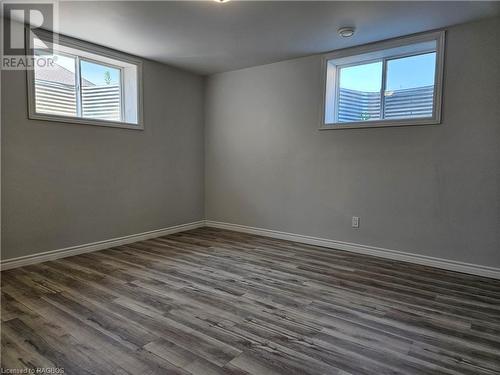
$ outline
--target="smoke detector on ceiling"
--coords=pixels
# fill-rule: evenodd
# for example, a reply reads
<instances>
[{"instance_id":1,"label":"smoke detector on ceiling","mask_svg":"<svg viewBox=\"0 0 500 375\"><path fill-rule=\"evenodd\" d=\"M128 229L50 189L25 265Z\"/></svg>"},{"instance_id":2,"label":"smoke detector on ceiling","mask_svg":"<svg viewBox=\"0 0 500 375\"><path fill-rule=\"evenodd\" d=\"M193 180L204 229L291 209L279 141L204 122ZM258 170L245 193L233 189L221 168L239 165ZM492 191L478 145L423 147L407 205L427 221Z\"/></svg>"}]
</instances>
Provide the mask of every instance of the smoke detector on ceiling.
<instances>
[{"instance_id":1,"label":"smoke detector on ceiling","mask_svg":"<svg viewBox=\"0 0 500 375\"><path fill-rule=\"evenodd\" d=\"M338 29L338 33L341 37L348 38L346 37L351 37L354 35L355 29L354 27L342 27Z\"/></svg>"}]
</instances>

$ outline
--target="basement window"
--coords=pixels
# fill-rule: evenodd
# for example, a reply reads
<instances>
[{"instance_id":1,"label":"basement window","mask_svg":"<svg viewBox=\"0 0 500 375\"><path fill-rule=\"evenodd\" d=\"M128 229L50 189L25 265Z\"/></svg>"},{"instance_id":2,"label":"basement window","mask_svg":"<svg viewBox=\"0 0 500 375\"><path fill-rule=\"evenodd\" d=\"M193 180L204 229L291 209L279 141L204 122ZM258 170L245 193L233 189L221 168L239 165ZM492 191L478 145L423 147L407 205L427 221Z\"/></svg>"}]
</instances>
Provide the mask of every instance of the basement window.
<instances>
[{"instance_id":1,"label":"basement window","mask_svg":"<svg viewBox=\"0 0 500 375\"><path fill-rule=\"evenodd\" d=\"M132 129L143 129L141 102L142 104L141 81L142 65L141 61L124 54L60 35L55 38L53 33L36 31L36 36L27 30L27 45L32 46L34 66L28 73L29 117L31 119L116 127Z\"/></svg>"},{"instance_id":2,"label":"basement window","mask_svg":"<svg viewBox=\"0 0 500 375\"><path fill-rule=\"evenodd\" d=\"M325 94L323 104L323 119L320 129L335 129L434 124L440 123L443 62L444 32L434 32L382 42L331 53L324 57Z\"/></svg>"}]
</instances>

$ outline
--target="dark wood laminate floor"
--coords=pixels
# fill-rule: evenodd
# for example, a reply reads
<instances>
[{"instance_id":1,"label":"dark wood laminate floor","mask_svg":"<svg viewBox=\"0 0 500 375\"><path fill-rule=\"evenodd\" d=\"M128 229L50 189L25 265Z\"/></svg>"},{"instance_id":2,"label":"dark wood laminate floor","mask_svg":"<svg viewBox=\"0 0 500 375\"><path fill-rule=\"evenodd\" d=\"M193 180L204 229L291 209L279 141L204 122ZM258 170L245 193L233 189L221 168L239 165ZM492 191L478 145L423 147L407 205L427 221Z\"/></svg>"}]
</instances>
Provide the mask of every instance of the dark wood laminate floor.
<instances>
[{"instance_id":1,"label":"dark wood laminate floor","mask_svg":"<svg viewBox=\"0 0 500 375\"><path fill-rule=\"evenodd\" d=\"M3 368L63 367L66 374L287 374L350 374L354 375L409 374L500 374L500 281L295 243L210 228L194 230L97 252L2 272L2 324L1 363Z\"/></svg>"}]
</instances>

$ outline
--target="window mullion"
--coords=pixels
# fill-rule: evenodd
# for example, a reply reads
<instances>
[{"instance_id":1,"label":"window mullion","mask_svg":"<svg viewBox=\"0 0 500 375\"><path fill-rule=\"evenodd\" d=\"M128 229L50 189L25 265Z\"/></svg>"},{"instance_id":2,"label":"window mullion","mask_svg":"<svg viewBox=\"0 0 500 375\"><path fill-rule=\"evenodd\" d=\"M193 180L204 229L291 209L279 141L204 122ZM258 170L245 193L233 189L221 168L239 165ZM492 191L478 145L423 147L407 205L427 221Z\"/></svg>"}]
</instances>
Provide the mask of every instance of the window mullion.
<instances>
[{"instance_id":1,"label":"window mullion","mask_svg":"<svg viewBox=\"0 0 500 375\"><path fill-rule=\"evenodd\" d=\"M380 114L380 118L382 121L385 117L385 97L386 85L386 81L387 73L386 75L387 65L387 59L383 57L382 64L382 72L381 93L381 99L380 101L381 105Z\"/></svg>"},{"instance_id":2,"label":"window mullion","mask_svg":"<svg viewBox=\"0 0 500 375\"><path fill-rule=\"evenodd\" d=\"M81 67L79 55L78 57L77 55L75 60L76 62L75 76L77 88L76 93L77 118L78 117L82 117L82 91L80 65Z\"/></svg>"}]
</instances>

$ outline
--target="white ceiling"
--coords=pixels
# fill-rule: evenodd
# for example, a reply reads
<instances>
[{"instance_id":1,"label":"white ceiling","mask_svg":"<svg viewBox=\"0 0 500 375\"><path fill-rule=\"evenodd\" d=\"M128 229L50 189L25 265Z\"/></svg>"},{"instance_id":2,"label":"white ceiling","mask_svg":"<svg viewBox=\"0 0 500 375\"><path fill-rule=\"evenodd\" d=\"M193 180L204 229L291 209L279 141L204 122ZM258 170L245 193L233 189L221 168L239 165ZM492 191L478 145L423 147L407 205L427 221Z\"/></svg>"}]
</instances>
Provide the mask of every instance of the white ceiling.
<instances>
[{"instance_id":1,"label":"white ceiling","mask_svg":"<svg viewBox=\"0 0 500 375\"><path fill-rule=\"evenodd\" d=\"M153 1L149 2L131 1L62 1L59 6L59 28L61 33L196 72L206 74L253 66L408 34L475 20L500 14L500 2L451 2L391 1L387 2L283 1L233 1L221 4L209 1ZM343 26L356 26L356 34L353 38L343 39L337 35L337 29Z\"/></svg>"}]
</instances>

